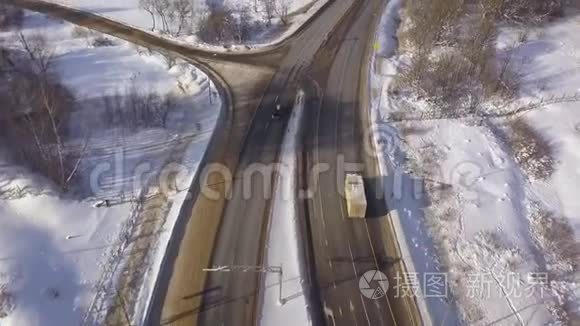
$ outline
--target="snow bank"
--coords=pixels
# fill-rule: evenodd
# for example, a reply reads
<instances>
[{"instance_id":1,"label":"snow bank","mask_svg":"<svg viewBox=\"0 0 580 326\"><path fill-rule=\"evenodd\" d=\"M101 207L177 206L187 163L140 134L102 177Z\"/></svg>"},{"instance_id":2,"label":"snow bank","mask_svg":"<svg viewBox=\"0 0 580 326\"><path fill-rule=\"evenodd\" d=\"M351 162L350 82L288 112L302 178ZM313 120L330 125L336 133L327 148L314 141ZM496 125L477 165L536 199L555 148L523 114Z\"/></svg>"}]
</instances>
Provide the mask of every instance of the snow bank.
<instances>
[{"instance_id":1,"label":"snow bank","mask_svg":"<svg viewBox=\"0 0 580 326\"><path fill-rule=\"evenodd\" d=\"M302 240L298 223L296 191L297 159L296 148L304 107L304 92L299 92L294 109L290 118L281 151L280 158L281 173L278 175L270 220L265 262L265 266L282 266L283 273L282 280L277 272L265 274L262 286L263 300L261 309L260 324L264 326L275 325L311 325L303 282L304 268L302 252L299 247ZM282 288L278 287L282 281Z\"/></svg>"},{"instance_id":2,"label":"snow bank","mask_svg":"<svg viewBox=\"0 0 580 326\"><path fill-rule=\"evenodd\" d=\"M416 180L402 171L398 165L403 159L397 150L398 136L394 127L382 119L382 108L388 105L388 99L385 92L397 71L396 63L393 59L397 48L397 32L400 20L399 15L403 1L395 0L389 2L381 19L376 38L375 52L371 64L372 73L371 82L372 93L379 95L372 99L371 113L374 147L377 151L380 171L387 181L385 185L387 194L398 192L398 196L387 196L387 205L390 209L390 220L396 233L398 243L408 273L422 275L441 272L432 241L426 233L425 226L421 220L422 209L425 205L415 196ZM455 321L453 304L439 298L426 296L425 283L421 282L420 287L416 289L416 300L423 322L427 325L452 325ZM409 190L401 194L395 187Z\"/></svg>"}]
</instances>

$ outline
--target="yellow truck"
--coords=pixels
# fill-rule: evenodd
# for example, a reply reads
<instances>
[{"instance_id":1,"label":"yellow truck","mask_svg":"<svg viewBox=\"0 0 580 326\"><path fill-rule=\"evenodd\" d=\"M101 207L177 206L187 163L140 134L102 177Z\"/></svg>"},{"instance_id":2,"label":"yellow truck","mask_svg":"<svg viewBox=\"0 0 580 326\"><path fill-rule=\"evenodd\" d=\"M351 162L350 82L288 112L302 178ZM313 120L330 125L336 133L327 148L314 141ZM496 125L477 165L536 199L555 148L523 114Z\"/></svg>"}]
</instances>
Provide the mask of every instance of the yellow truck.
<instances>
[{"instance_id":1,"label":"yellow truck","mask_svg":"<svg viewBox=\"0 0 580 326\"><path fill-rule=\"evenodd\" d=\"M364 186L364 182L362 176L359 174L346 174L345 181L345 194L347 206L347 210L349 218L365 218L366 214L367 207L367 203Z\"/></svg>"}]
</instances>

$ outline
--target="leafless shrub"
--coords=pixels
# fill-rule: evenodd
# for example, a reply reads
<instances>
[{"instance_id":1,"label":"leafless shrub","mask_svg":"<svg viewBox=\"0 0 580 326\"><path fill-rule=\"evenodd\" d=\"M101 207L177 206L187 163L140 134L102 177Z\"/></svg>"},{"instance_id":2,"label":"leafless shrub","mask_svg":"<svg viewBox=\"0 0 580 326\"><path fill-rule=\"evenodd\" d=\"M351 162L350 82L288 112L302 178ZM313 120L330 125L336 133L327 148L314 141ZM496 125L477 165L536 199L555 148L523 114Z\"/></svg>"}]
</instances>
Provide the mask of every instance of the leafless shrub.
<instances>
[{"instance_id":1,"label":"leafless shrub","mask_svg":"<svg viewBox=\"0 0 580 326\"><path fill-rule=\"evenodd\" d=\"M122 94L118 92L114 95L103 97L103 105L105 109L105 120L109 126L126 128L134 130L141 127L165 127L171 110L175 108L177 104L176 98L171 94L162 96L154 92L145 92L141 90L133 84Z\"/></svg>"},{"instance_id":2,"label":"leafless shrub","mask_svg":"<svg viewBox=\"0 0 580 326\"><path fill-rule=\"evenodd\" d=\"M580 243L577 238L574 230L567 219L547 210L538 202L533 202L531 206L530 218L531 232L535 239L537 245L544 256L547 265L545 269L549 272L549 276L553 283L574 281L574 276L577 272L580 264ZM569 324L570 321L577 320L578 314L575 304L577 299L575 294L564 288L556 287L551 290L558 293L559 300L550 304L548 308L556 320L562 324Z\"/></svg>"},{"instance_id":3,"label":"leafless shrub","mask_svg":"<svg viewBox=\"0 0 580 326\"><path fill-rule=\"evenodd\" d=\"M504 99L512 98L517 93L519 77L515 72L513 58L510 52L498 66L496 62L497 58L495 47L497 35L497 28L495 20L479 12L473 19L467 19L459 34L454 36L454 46L433 47L436 42L431 42L426 46L419 46L407 67L403 67L400 74L395 79L394 87L400 92L414 93L432 103L431 109L439 116L444 117L455 117L476 112L484 100L494 96Z\"/></svg>"},{"instance_id":4,"label":"leafless shrub","mask_svg":"<svg viewBox=\"0 0 580 326\"><path fill-rule=\"evenodd\" d=\"M546 139L536 130L532 127L522 118L510 121L510 131L508 134L508 141L517 162L525 173L530 177L537 180L544 180L550 177L554 171L554 155L552 147Z\"/></svg>"},{"instance_id":5,"label":"leafless shrub","mask_svg":"<svg viewBox=\"0 0 580 326\"><path fill-rule=\"evenodd\" d=\"M409 89L415 91L421 89L421 84L423 83L431 64L428 51L418 51L412 58L410 63L407 67L403 67L401 72L395 77L393 88L398 93L406 89Z\"/></svg>"},{"instance_id":6,"label":"leafless shrub","mask_svg":"<svg viewBox=\"0 0 580 326\"><path fill-rule=\"evenodd\" d=\"M18 37L21 45L23 49L27 54L29 58L30 63L37 68L39 75L47 75L52 64L54 54L54 50L48 43L46 37L42 34L34 34L26 36L22 33L18 33Z\"/></svg>"},{"instance_id":7,"label":"leafless shrub","mask_svg":"<svg viewBox=\"0 0 580 326\"><path fill-rule=\"evenodd\" d=\"M177 57L171 54L167 53L162 53L163 58L167 67L167 69L170 69L174 67L177 63Z\"/></svg>"},{"instance_id":8,"label":"leafless shrub","mask_svg":"<svg viewBox=\"0 0 580 326\"><path fill-rule=\"evenodd\" d=\"M473 63L468 60L459 52L455 50L451 50L437 56L430 57L425 54L420 54L414 57L411 63L408 67L402 69L402 72L396 77L395 86L399 89L410 91L427 100L433 104L433 110L438 110L438 113L444 114L452 116L473 107L472 101L479 102L474 96L480 96L477 92L472 90L477 90L481 88L475 72L477 68Z\"/></svg>"},{"instance_id":9,"label":"leafless shrub","mask_svg":"<svg viewBox=\"0 0 580 326\"><path fill-rule=\"evenodd\" d=\"M474 72L479 73L486 69L489 63L495 56L495 43L497 36L497 27L495 21L484 15L479 14L477 19L471 21L471 24L467 28L466 35L462 37L459 45L462 55L470 61L474 68Z\"/></svg>"},{"instance_id":10,"label":"leafless shrub","mask_svg":"<svg viewBox=\"0 0 580 326\"><path fill-rule=\"evenodd\" d=\"M432 109L441 115L451 117L478 110L482 102L495 99L510 100L518 93L520 77L516 61L511 50L501 56L496 52L497 26L499 20L526 22L539 22L550 16L559 15L569 1L562 0L486 0L479 2L466 2L462 0L410 0L407 7L409 22L401 35L403 39L414 51L414 55L409 66L396 78L394 86L397 91L414 93L432 103ZM527 40L527 34L520 34L520 42Z\"/></svg>"},{"instance_id":11,"label":"leafless shrub","mask_svg":"<svg viewBox=\"0 0 580 326\"><path fill-rule=\"evenodd\" d=\"M115 46L115 45L114 41L108 38L103 36L99 36L93 40L92 45L94 47L108 47Z\"/></svg>"},{"instance_id":12,"label":"leafless shrub","mask_svg":"<svg viewBox=\"0 0 580 326\"><path fill-rule=\"evenodd\" d=\"M75 26L71 32L71 36L76 39L80 38L85 39L87 39L93 35L92 31L87 28L80 26Z\"/></svg>"},{"instance_id":13,"label":"leafless shrub","mask_svg":"<svg viewBox=\"0 0 580 326\"><path fill-rule=\"evenodd\" d=\"M417 157L409 162L407 166L408 170L413 172L414 175L434 181L438 183L442 182L440 172L441 172L440 168L442 163L446 160L447 154L440 148L431 142L416 150L417 152Z\"/></svg>"},{"instance_id":14,"label":"leafless shrub","mask_svg":"<svg viewBox=\"0 0 580 326\"><path fill-rule=\"evenodd\" d=\"M530 218L532 226L532 232L536 238L538 244L548 256L546 260L552 265L550 269L553 273L557 273L556 277L563 277L571 275L577 270L580 264L580 243L577 241L574 230L566 218L558 216L542 207L540 203L535 203Z\"/></svg>"},{"instance_id":15,"label":"leafless shrub","mask_svg":"<svg viewBox=\"0 0 580 326\"><path fill-rule=\"evenodd\" d=\"M428 77L423 84L422 90L431 97L442 103L451 103L453 99L458 97L466 93L471 85L470 79L465 77L472 75L474 69L474 65L468 61L461 55L450 51L441 55L432 62L432 68L429 72Z\"/></svg>"},{"instance_id":16,"label":"leafless shrub","mask_svg":"<svg viewBox=\"0 0 580 326\"><path fill-rule=\"evenodd\" d=\"M10 187L5 187L1 189L0 190L0 199L8 200L19 199L31 194L35 194L32 189L31 190L29 186L20 187L22 186L17 185L16 186Z\"/></svg>"},{"instance_id":17,"label":"leafless shrub","mask_svg":"<svg viewBox=\"0 0 580 326\"><path fill-rule=\"evenodd\" d=\"M14 308L14 299L13 294L9 291L8 286L7 284L0 284L0 319L7 317Z\"/></svg>"},{"instance_id":18,"label":"leafless shrub","mask_svg":"<svg viewBox=\"0 0 580 326\"><path fill-rule=\"evenodd\" d=\"M565 7L569 2L566 0L486 0L481 3L486 13L498 19L528 23L538 23L552 17L562 16Z\"/></svg>"},{"instance_id":19,"label":"leafless shrub","mask_svg":"<svg viewBox=\"0 0 580 326\"><path fill-rule=\"evenodd\" d=\"M58 288L54 287L50 287L46 289L46 293L52 301L53 300L57 300L61 295L61 294Z\"/></svg>"},{"instance_id":20,"label":"leafless shrub","mask_svg":"<svg viewBox=\"0 0 580 326\"><path fill-rule=\"evenodd\" d=\"M445 43L449 40L456 27L455 23L463 13L463 0L414 0L408 2L408 14L411 24L409 28L401 34L404 40L411 46L417 49L431 49L434 45Z\"/></svg>"},{"instance_id":21,"label":"leafless shrub","mask_svg":"<svg viewBox=\"0 0 580 326\"><path fill-rule=\"evenodd\" d=\"M240 6L234 10L228 7L215 8L205 15L200 18L199 27L197 33L198 37L206 43L215 44L242 43L250 39L253 32L262 28L259 22L252 22L248 7Z\"/></svg>"},{"instance_id":22,"label":"leafless shrub","mask_svg":"<svg viewBox=\"0 0 580 326\"><path fill-rule=\"evenodd\" d=\"M530 36L530 33L528 29L526 29L524 30L519 32L518 35L518 41L520 44L523 43L527 42Z\"/></svg>"},{"instance_id":23,"label":"leafless shrub","mask_svg":"<svg viewBox=\"0 0 580 326\"><path fill-rule=\"evenodd\" d=\"M403 111L398 111L394 112L389 112L388 119L394 121L404 121L408 117L407 112Z\"/></svg>"},{"instance_id":24,"label":"leafless shrub","mask_svg":"<svg viewBox=\"0 0 580 326\"><path fill-rule=\"evenodd\" d=\"M519 88L521 76L518 72L514 59L511 53L499 60L499 67L495 69L495 66L489 65L480 75L483 88L486 96L491 97L489 96L497 95L506 100L512 100L516 94Z\"/></svg>"},{"instance_id":25,"label":"leafless shrub","mask_svg":"<svg viewBox=\"0 0 580 326\"><path fill-rule=\"evenodd\" d=\"M22 9L13 7L5 4L0 4L0 29L19 28L22 26L24 15Z\"/></svg>"},{"instance_id":26,"label":"leafless shrub","mask_svg":"<svg viewBox=\"0 0 580 326\"><path fill-rule=\"evenodd\" d=\"M151 48L147 47L139 46L141 45L132 44L133 49L138 53L143 56L148 55L146 56L151 56L155 53L154 52Z\"/></svg>"}]
</instances>

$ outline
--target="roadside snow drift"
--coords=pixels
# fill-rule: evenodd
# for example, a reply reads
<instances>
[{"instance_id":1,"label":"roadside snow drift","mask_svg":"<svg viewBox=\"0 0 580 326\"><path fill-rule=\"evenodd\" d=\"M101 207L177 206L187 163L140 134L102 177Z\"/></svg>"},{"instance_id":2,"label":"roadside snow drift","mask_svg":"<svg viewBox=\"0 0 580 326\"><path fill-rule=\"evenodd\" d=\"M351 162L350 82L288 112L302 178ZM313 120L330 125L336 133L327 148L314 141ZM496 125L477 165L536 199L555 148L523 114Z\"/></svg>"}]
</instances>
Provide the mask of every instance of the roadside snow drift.
<instances>
[{"instance_id":1,"label":"roadside snow drift","mask_svg":"<svg viewBox=\"0 0 580 326\"><path fill-rule=\"evenodd\" d=\"M267 273L263 278L262 292L263 296L263 303L261 310L260 325L266 326L275 325L311 325L303 283L304 267L301 247L302 239L297 218L296 180L297 168L297 159L296 148L304 107L304 94L300 92L288 124L280 156L281 174L278 175L270 222L266 253L265 266L282 267L282 275L275 273Z\"/></svg>"}]
</instances>

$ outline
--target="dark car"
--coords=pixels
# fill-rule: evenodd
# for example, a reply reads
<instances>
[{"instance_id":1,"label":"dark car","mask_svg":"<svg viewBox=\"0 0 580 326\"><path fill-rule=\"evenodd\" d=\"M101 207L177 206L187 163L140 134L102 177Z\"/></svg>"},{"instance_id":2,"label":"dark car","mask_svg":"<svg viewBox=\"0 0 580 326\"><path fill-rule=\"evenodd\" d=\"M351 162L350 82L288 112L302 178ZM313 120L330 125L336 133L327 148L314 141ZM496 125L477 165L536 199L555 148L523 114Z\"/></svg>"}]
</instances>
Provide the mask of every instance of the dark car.
<instances>
[{"instance_id":1,"label":"dark car","mask_svg":"<svg viewBox=\"0 0 580 326\"><path fill-rule=\"evenodd\" d=\"M272 115L272 118L275 119L279 119L281 116L281 106L280 104L276 104L276 107Z\"/></svg>"}]
</instances>

